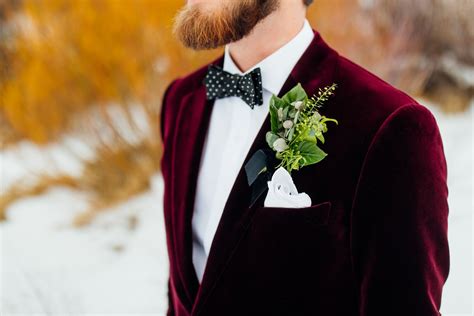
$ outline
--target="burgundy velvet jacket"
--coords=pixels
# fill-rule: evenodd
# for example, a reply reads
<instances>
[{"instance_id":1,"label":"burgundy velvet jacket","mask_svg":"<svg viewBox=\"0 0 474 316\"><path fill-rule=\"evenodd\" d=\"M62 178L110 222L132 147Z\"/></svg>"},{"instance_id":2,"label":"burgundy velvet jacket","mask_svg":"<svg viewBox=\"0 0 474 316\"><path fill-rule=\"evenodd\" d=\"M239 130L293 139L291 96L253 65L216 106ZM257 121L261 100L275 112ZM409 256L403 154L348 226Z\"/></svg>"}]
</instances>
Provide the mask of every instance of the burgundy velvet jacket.
<instances>
[{"instance_id":1,"label":"burgundy velvet jacket","mask_svg":"<svg viewBox=\"0 0 474 316\"><path fill-rule=\"evenodd\" d=\"M311 197L313 205L303 208L263 207L264 194L249 209L250 191L243 166L238 175L227 201L213 241L201 285L198 281L192 262L192 218L197 177L205 137L214 101L206 100L203 81L208 64L189 75L174 80L165 91L160 121L163 150L161 165L164 181L164 215L170 266L168 315L186 316L193 315L227 316L260 315L333 315L386 316L395 315L432 316L439 315L442 289L449 272L449 250L447 238L447 169L442 141L436 121L429 110L404 93L340 55L326 43L314 29L315 37L292 71L280 92L280 96L299 82L310 95L322 87L337 82L336 94L320 109L321 114L338 120L339 125L333 125L325 135L326 142L320 146L328 155L323 161L292 172L296 187ZM244 164L258 148L266 148L265 134L270 128L270 120L266 119L247 155ZM223 66L222 54L213 64Z\"/></svg>"}]
</instances>

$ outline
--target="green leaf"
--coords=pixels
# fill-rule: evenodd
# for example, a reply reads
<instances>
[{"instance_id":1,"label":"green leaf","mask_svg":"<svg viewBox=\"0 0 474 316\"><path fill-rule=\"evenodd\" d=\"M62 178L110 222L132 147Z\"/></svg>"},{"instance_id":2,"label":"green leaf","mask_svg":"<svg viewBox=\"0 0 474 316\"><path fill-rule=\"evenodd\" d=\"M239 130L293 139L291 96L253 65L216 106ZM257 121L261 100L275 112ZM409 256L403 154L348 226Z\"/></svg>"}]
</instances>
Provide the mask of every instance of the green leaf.
<instances>
[{"instance_id":1,"label":"green leaf","mask_svg":"<svg viewBox=\"0 0 474 316\"><path fill-rule=\"evenodd\" d=\"M286 104L284 100L273 94L270 100L270 104L271 106L273 105L276 109L285 107Z\"/></svg>"},{"instance_id":2,"label":"green leaf","mask_svg":"<svg viewBox=\"0 0 474 316\"><path fill-rule=\"evenodd\" d=\"M321 124L322 123L324 123L328 121L332 121L333 122L337 125L338 125L338 121L336 119L328 118L324 116L322 116Z\"/></svg>"},{"instance_id":3,"label":"green leaf","mask_svg":"<svg viewBox=\"0 0 474 316\"><path fill-rule=\"evenodd\" d=\"M307 141L302 141L299 145L299 150L301 155L304 157L305 161L304 166L317 163L324 159L327 155L324 151L319 148L315 143Z\"/></svg>"},{"instance_id":4,"label":"green leaf","mask_svg":"<svg viewBox=\"0 0 474 316\"><path fill-rule=\"evenodd\" d=\"M299 82L298 84L285 94L282 98L282 100L288 103L291 103L295 101L306 101L308 97L305 91Z\"/></svg>"},{"instance_id":5,"label":"green leaf","mask_svg":"<svg viewBox=\"0 0 474 316\"><path fill-rule=\"evenodd\" d=\"M269 110L270 114L271 128L272 132L276 134L279 130L281 128L281 124L278 119L278 112L277 112L279 108L284 108L286 105L286 103L275 95L272 95L270 102Z\"/></svg>"},{"instance_id":6,"label":"green leaf","mask_svg":"<svg viewBox=\"0 0 474 316\"><path fill-rule=\"evenodd\" d=\"M273 144L275 141L275 140L279 138L279 136L269 131L266 134L266 139L267 143L272 150L273 148Z\"/></svg>"},{"instance_id":7,"label":"green leaf","mask_svg":"<svg viewBox=\"0 0 474 316\"><path fill-rule=\"evenodd\" d=\"M270 103L269 110L270 114L271 130L272 132L276 133L278 130L278 120L277 107L276 107L274 102L272 102L273 98L272 96Z\"/></svg>"},{"instance_id":8,"label":"green leaf","mask_svg":"<svg viewBox=\"0 0 474 316\"><path fill-rule=\"evenodd\" d=\"M283 109L283 121L285 121L287 119L288 115L288 111L290 107L291 106L286 105Z\"/></svg>"},{"instance_id":9,"label":"green leaf","mask_svg":"<svg viewBox=\"0 0 474 316\"><path fill-rule=\"evenodd\" d=\"M291 141L292 141L294 134L295 126L294 126L290 128L288 135L288 140Z\"/></svg>"},{"instance_id":10,"label":"green leaf","mask_svg":"<svg viewBox=\"0 0 474 316\"><path fill-rule=\"evenodd\" d=\"M293 119L294 118L297 111L294 107L291 107L291 108L288 113L288 116Z\"/></svg>"},{"instance_id":11,"label":"green leaf","mask_svg":"<svg viewBox=\"0 0 474 316\"><path fill-rule=\"evenodd\" d=\"M325 140L323 134L321 133L320 132L317 136L317 137L324 145Z\"/></svg>"},{"instance_id":12,"label":"green leaf","mask_svg":"<svg viewBox=\"0 0 474 316\"><path fill-rule=\"evenodd\" d=\"M317 143L317 139L316 136L308 134L307 135L303 137L303 140L311 142L316 144Z\"/></svg>"}]
</instances>

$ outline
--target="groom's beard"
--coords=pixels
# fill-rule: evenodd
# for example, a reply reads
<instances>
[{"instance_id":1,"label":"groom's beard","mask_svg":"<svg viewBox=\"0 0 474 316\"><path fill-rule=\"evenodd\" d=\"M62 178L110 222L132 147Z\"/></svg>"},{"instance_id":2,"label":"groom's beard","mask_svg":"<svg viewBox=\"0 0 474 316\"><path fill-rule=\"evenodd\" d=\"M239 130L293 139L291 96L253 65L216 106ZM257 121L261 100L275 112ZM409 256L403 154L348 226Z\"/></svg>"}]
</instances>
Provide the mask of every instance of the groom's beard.
<instances>
[{"instance_id":1,"label":"groom's beard","mask_svg":"<svg viewBox=\"0 0 474 316\"><path fill-rule=\"evenodd\" d=\"M228 0L220 4L219 8L204 8L201 2L193 5L187 5L179 11L175 19L174 26L174 31L178 38L185 46L196 50L211 49L233 42L237 41L248 35L258 22L266 17L278 8L279 0Z\"/></svg>"}]
</instances>

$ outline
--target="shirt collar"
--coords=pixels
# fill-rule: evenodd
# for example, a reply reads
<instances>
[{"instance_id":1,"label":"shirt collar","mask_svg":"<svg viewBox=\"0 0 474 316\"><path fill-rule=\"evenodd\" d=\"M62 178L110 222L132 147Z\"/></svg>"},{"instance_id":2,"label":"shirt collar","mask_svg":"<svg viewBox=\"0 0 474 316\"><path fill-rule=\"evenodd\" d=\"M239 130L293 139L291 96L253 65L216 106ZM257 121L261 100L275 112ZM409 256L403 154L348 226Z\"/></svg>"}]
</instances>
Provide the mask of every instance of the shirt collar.
<instances>
[{"instance_id":1,"label":"shirt collar","mask_svg":"<svg viewBox=\"0 0 474 316\"><path fill-rule=\"evenodd\" d=\"M277 95L280 91L288 76L298 61L313 39L314 33L307 19L305 19L304 24L299 33L288 42L273 53L255 65L244 73L241 72L230 56L228 44L225 47L223 69L228 72L242 75L250 72L257 67L261 67L262 81L262 87L273 94Z\"/></svg>"}]
</instances>

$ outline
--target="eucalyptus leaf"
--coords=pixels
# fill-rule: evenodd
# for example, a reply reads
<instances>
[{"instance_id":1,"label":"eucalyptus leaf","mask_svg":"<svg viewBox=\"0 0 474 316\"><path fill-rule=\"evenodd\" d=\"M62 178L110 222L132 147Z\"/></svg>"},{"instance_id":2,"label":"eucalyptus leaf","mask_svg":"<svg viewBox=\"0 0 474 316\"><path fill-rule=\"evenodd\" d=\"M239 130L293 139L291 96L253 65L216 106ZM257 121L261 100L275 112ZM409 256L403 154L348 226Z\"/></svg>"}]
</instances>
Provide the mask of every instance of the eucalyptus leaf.
<instances>
[{"instance_id":1,"label":"eucalyptus leaf","mask_svg":"<svg viewBox=\"0 0 474 316\"><path fill-rule=\"evenodd\" d=\"M273 149L273 144L275 141L275 140L279 138L279 136L270 131L269 130L266 134L266 140L269 147Z\"/></svg>"}]
</instances>

